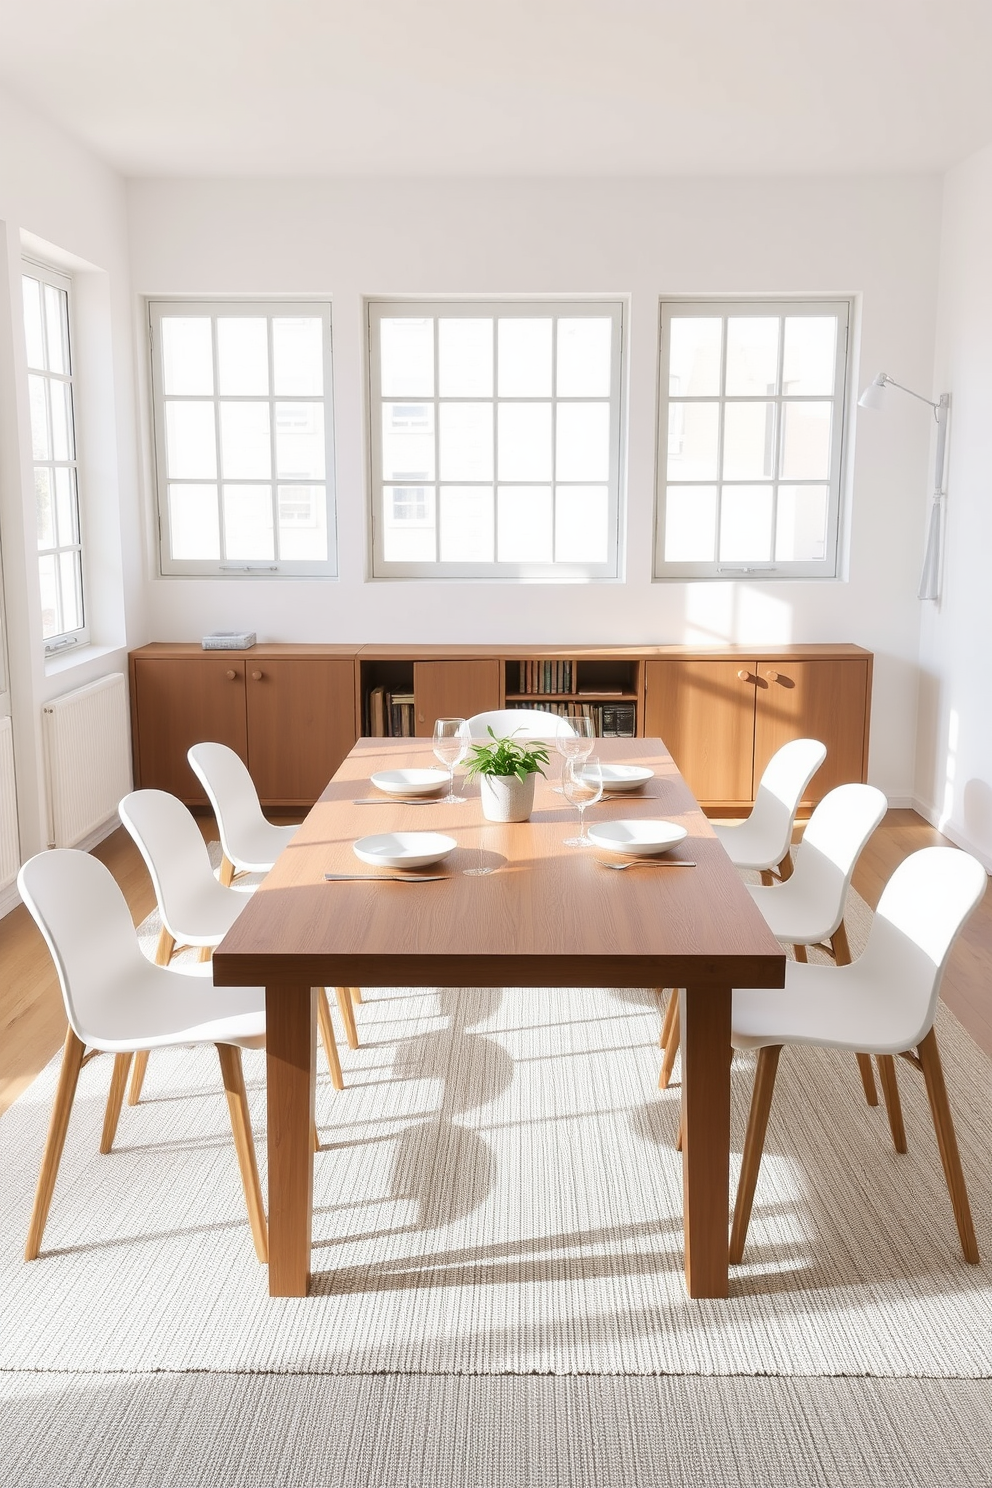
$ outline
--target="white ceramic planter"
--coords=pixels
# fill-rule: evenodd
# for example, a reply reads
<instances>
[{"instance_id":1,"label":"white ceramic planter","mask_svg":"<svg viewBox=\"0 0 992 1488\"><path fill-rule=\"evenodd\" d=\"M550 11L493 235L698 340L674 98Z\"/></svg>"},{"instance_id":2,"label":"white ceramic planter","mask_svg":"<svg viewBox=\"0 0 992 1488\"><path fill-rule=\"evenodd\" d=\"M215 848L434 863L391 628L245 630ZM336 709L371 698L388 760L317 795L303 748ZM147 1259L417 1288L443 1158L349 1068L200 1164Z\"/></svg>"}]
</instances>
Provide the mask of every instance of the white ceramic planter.
<instances>
[{"instance_id":1,"label":"white ceramic planter","mask_svg":"<svg viewBox=\"0 0 992 1488\"><path fill-rule=\"evenodd\" d=\"M481 775L479 779L483 812L487 819L498 822L515 822L528 820L533 807L536 773L529 773L523 782L514 775L506 776Z\"/></svg>"}]
</instances>

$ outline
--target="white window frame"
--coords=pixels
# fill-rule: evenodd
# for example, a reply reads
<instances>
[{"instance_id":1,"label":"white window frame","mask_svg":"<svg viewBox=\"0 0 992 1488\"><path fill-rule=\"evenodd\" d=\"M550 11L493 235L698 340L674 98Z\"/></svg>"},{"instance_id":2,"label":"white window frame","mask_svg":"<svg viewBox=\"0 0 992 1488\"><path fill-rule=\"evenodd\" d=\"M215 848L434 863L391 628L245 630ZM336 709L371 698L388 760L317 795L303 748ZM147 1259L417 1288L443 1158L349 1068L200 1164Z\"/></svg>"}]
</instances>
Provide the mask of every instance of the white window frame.
<instances>
[{"instance_id":1,"label":"white window frame","mask_svg":"<svg viewBox=\"0 0 992 1488\"><path fill-rule=\"evenodd\" d=\"M52 475L51 491L53 503L55 488L54 474L57 466L68 468L72 476L72 517L75 539L72 543L56 542L53 547L38 548L39 576L42 559L55 556L57 562L65 554L74 552L78 610L83 622L77 627L64 629L43 639L45 657L50 657L88 643L89 631L87 610L83 511L80 492L77 400L73 349L75 340L73 283L71 277L48 264L25 257L21 262L22 279L30 278L65 294L67 307L65 359L69 371L64 374L28 364L28 377L43 377L47 384L61 383L68 387L68 411L72 445L71 458L64 460L37 460L32 449L32 474L40 467L48 468ZM43 335L47 335L47 308L42 294L42 315ZM59 579L58 588L61 606L62 585ZM24 327L23 309L21 322Z\"/></svg>"},{"instance_id":2,"label":"white window frame","mask_svg":"<svg viewBox=\"0 0 992 1488\"><path fill-rule=\"evenodd\" d=\"M425 299L404 297L366 301L370 448L369 457L369 515L372 578L410 580L490 580L555 582L616 581L621 575L620 565L622 437L625 390L623 377L626 306L619 297L563 299ZM610 318L613 323L611 350L610 435L607 519L608 555L602 563L553 562L549 563L492 562L480 563L435 561L403 562L385 559L383 527L380 514L384 483L382 473L382 403L403 400L382 398L379 327L381 320L404 315L434 319L435 370L437 366L438 318L550 318L555 325L558 319ZM554 360L551 397L507 398L506 402L552 403L552 431L555 427L554 410L561 401L588 402L589 398L559 399L554 382ZM435 381L433 397L411 397L409 401L433 406L436 449L438 436L438 411L440 399ZM436 511L439 463L436 459L434 481L405 483L411 487L420 483L433 493L427 504ZM494 424L500 400L495 379L496 340L494 336L494 376L492 401ZM458 481L458 485L497 485L496 471L492 482ZM439 543L440 524L434 529ZM504 482L519 485L534 482ZM553 328L552 345L557 345ZM471 398L471 402L491 400Z\"/></svg>"},{"instance_id":3,"label":"white window frame","mask_svg":"<svg viewBox=\"0 0 992 1488\"><path fill-rule=\"evenodd\" d=\"M159 560L159 571L163 576L241 578L338 577L333 415L331 312L330 301L283 299L180 299L156 298L147 301ZM268 402L271 410L276 402L321 402L324 416L327 559L228 560L223 556L208 560L173 557L170 548L171 530L168 505L169 482L166 465L165 406L168 399L162 384L162 319L169 316L211 317L215 381L214 392L206 396L175 395L179 401L197 401L213 405L214 413L218 501L219 509L222 474L218 409L221 401ZM216 385L217 349L217 321L222 318L265 317L271 319L296 315L318 318L322 321L324 389L321 397L277 394L272 390L270 333L270 390L267 396L252 394L240 398L218 393ZM275 503L277 486L314 484L305 480L279 479L276 475L275 451L276 423L273 411L270 421L270 437L273 442L272 480L258 483L271 485ZM239 479L237 485L257 484Z\"/></svg>"},{"instance_id":4,"label":"white window frame","mask_svg":"<svg viewBox=\"0 0 992 1488\"><path fill-rule=\"evenodd\" d=\"M659 348L659 408L657 449L655 579L664 581L749 579L756 580L837 579L840 567L840 519L847 434L850 363L849 353L852 304L848 299L805 297L719 299L666 297L661 301ZM671 319L678 317L707 317L790 315L836 315L838 322L833 395L808 395L807 402L833 402L829 480L807 481L779 477L782 431L781 404L803 402L804 398L781 393L782 346L780 337L777 393L747 397L728 397L725 393L688 399L684 393L678 400L719 405L718 465L723 446L724 410L728 403L773 402L778 405L775 467L770 481L777 501L778 485L829 485L824 560L785 560L772 557L766 562L723 562L717 557L710 561L675 562L664 559L670 400L674 398L670 386ZM719 502L724 486L766 484L766 480L725 480L719 475L698 484L718 487L717 528L719 532ZM721 355L721 390L726 363L726 334L724 325ZM684 479L671 484L685 486Z\"/></svg>"}]
</instances>

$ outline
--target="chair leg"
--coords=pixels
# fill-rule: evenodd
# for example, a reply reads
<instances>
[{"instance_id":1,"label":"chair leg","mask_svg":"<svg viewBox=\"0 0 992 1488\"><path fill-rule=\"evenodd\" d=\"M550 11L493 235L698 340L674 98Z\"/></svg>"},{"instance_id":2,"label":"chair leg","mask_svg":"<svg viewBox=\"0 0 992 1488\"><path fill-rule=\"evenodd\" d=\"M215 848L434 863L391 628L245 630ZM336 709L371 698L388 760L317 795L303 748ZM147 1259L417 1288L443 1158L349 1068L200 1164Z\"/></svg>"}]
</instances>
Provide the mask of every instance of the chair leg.
<instances>
[{"instance_id":1,"label":"chair leg","mask_svg":"<svg viewBox=\"0 0 992 1488\"><path fill-rule=\"evenodd\" d=\"M127 1099L130 1106L139 1104L150 1051L144 1050L137 1052L134 1056L130 1086Z\"/></svg>"},{"instance_id":2,"label":"chair leg","mask_svg":"<svg viewBox=\"0 0 992 1488\"><path fill-rule=\"evenodd\" d=\"M327 1059L333 1085L336 1090L343 1090L344 1084L337 1047L335 1039L326 989L322 987L318 989L317 1006L319 1028Z\"/></svg>"},{"instance_id":3,"label":"chair leg","mask_svg":"<svg viewBox=\"0 0 992 1488\"><path fill-rule=\"evenodd\" d=\"M198 961L202 963L210 962L212 958L214 946L207 945L199 948Z\"/></svg>"},{"instance_id":4,"label":"chair leg","mask_svg":"<svg viewBox=\"0 0 992 1488\"><path fill-rule=\"evenodd\" d=\"M262 1263L268 1260L267 1227L257 1165L242 1065L241 1050L236 1045L216 1044L218 1053L251 1229L257 1256Z\"/></svg>"},{"instance_id":5,"label":"chair leg","mask_svg":"<svg viewBox=\"0 0 992 1488\"><path fill-rule=\"evenodd\" d=\"M760 879L762 884L769 887L774 885L775 878L770 870L760 870Z\"/></svg>"},{"instance_id":6,"label":"chair leg","mask_svg":"<svg viewBox=\"0 0 992 1488\"><path fill-rule=\"evenodd\" d=\"M354 1005L361 1005L363 1000L361 987L353 987L348 990L350 990L352 1001Z\"/></svg>"},{"instance_id":7,"label":"chair leg","mask_svg":"<svg viewBox=\"0 0 992 1488\"><path fill-rule=\"evenodd\" d=\"M866 1101L869 1106L876 1107L879 1102L870 1055L859 1052L856 1056ZM845 925L843 918L830 939L830 950L837 967L850 964L852 959Z\"/></svg>"},{"instance_id":8,"label":"chair leg","mask_svg":"<svg viewBox=\"0 0 992 1488\"><path fill-rule=\"evenodd\" d=\"M870 1055L859 1051L856 1057L866 1100L868 1106L877 1107L879 1102Z\"/></svg>"},{"instance_id":9,"label":"chair leg","mask_svg":"<svg viewBox=\"0 0 992 1488\"><path fill-rule=\"evenodd\" d=\"M971 1264L979 1263L979 1256L967 1191L963 1173L934 1029L932 1027L918 1048L918 1052L926 1084L941 1159L965 1260Z\"/></svg>"},{"instance_id":10,"label":"chair leg","mask_svg":"<svg viewBox=\"0 0 992 1488\"><path fill-rule=\"evenodd\" d=\"M67 1031L60 1073L29 1226L24 1255L26 1262L35 1259L39 1255L67 1131L69 1119L84 1055L85 1047L70 1027Z\"/></svg>"},{"instance_id":11,"label":"chair leg","mask_svg":"<svg viewBox=\"0 0 992 1488\"><path fill-rule=\"evenodd\" d=\"M659 1078L659 1089L667 1089L669 1084L675 1060L680 1044L680 1030L679 989L673 988L671 993L670 1004L673 1010Z\"/></svg>"},{"instance_id":12,"label":"chair leg","mask_svg":"<svg viewBox=\"0 0 992 1488\"><path fill-rule=\"evenodd\" d=\"M132 1058L132 1054L128 1052L115 1055L114 1063L99 1150L103 1154L110 1153L115 1138Z\"/></svg>"},{"instance_id":13,"label":"chair leg","mask_svg":"<svg viewBox=\"0 0 992 1488\"><path fill-rule=\"evenodd\" d=\"M793 949L796 961L804 964L808 962L806 944L794 944Z\"/></svg>"},{"instance_id":14,"label":"chair leg","mask_svg":"<svg viewBox=\"0 0 992 1488\"><path fill-rule=\"evenodd\" d=\"M782 1046L767 1046L758 1051L757 1067L742 1158L742 1163L736 1198L730 1244L729 1260L733 1264L739 1263L743 1255L771 1106L775 1079Z\"/></svg>"},{"instance_id":15,"label":"chair leg","mask_svg":"<svg viewBox=\"0 0 992 1488\"><path fill-rule=\"evenodd\" d=\"M793 862L791 852L787 850L785 855L778 866L778 875L780 882L785 882L792 876L793 870Z\"/></svg>"},{"instance_id":16,"label":"chair leg","mask_svg":"<svg viewBox=\"0 0 992 1488\"><path fill-rule=\"evenodd\" d=\"M897 1153L904 1154L908 1151L899 1095L894 1057L890 1055L877 1055L877 1060L883 1095L894 1146Z\"/></svg>"},{"instance_id":17,"label":"chair leg","mask_svg":"<svg viewBox=\"0 0 992 1488\"><path fill-rule=\"evenodd\" d=\"M659 1045L662 1050L666 1050L671 1032L672 1022L676 1014L678 1005L678 989L668 989L668 997L662 1022L659 1039ZM659 995L663 995L665 989L659 989Z\"/></svg>"},{"instance_id":18,"label":"chair leg","mask_svg":"<svg viewBox=\"0 0 992 1488\"><path fill-rule=\"evenodd\" d=\"M222 859L218 875L219 881L223 886L227 887L231 886L235 873L235 869L233 863L224 855Z\"/></svg>"},{"instance_id":19,"label":"chair leg","mask_svg":"<svg viewBox=\"0 0 992 1488\"><path fill-rule=\"evenodd\" d=\"M359 1045L353 1005L350 993L350 989L342 987L335 988L338 1005L344 1023L348 1044L351 1049L356 1049Z\"/></svg>"},{"instance_id":20,"label":"chair leg","mask_svg":"<svg viewBox=\"0 0 992 1488\"><path fill-rule=\"evenodd\" d=\"M175 939L163 925L158 939L154 958L156 965L168 966L175 948Z\"/></svg>"}]
</instances>

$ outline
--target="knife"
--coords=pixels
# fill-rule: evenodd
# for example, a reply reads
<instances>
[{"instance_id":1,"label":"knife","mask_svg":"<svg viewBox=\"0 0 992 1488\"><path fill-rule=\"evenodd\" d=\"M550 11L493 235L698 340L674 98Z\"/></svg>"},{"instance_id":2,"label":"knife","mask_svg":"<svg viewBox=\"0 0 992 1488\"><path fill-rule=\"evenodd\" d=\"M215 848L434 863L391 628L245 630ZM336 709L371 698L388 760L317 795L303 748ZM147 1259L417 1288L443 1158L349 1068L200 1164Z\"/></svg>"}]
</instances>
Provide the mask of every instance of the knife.
<instances>
[{"instance_id":1,"label":"knife","mask_svg":"<svg viewBox=\"0 0 992 1488\"><path fill-rule=\"evenodd\" d=\"M358 881L412 883L423 883L439 881L443 881L453 876L449 874L428 876L411 874L410 875L384 874L369 875L361 874L345 874L325 873L324 877L326 881Z\"/></svg>"}]
</instances>

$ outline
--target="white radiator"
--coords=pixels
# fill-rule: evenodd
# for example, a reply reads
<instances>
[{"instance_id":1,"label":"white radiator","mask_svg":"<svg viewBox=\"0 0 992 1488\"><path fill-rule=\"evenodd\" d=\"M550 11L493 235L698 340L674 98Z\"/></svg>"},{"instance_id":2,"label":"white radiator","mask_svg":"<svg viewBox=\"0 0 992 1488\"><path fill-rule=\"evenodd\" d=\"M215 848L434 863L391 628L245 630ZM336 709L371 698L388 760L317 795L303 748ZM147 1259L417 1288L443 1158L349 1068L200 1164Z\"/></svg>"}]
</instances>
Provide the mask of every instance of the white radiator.
<instances>
[{"instance_id":1,"label":"white radiator","mask_svg":"<svg viewBox=\"0 0 992 1488\"><path fill-rule=\"evenodd\" d=\"M130 740L124 675L113 673L89 685L49 701L42 710L48 797L49 847L70 847L79 843L115 813L120 799L131 790Z\"/></svg>"},{"instance_id":2,"label":"white radiator","mask_svg":"<svg viewBox=\"0 0 992 1488\"><path fill-rule=\"evenodd\" d=\"M20 862L11 718L2 717L0 721L0 891L10 885L16 877Z\"/></svg>"}]
</instances>

